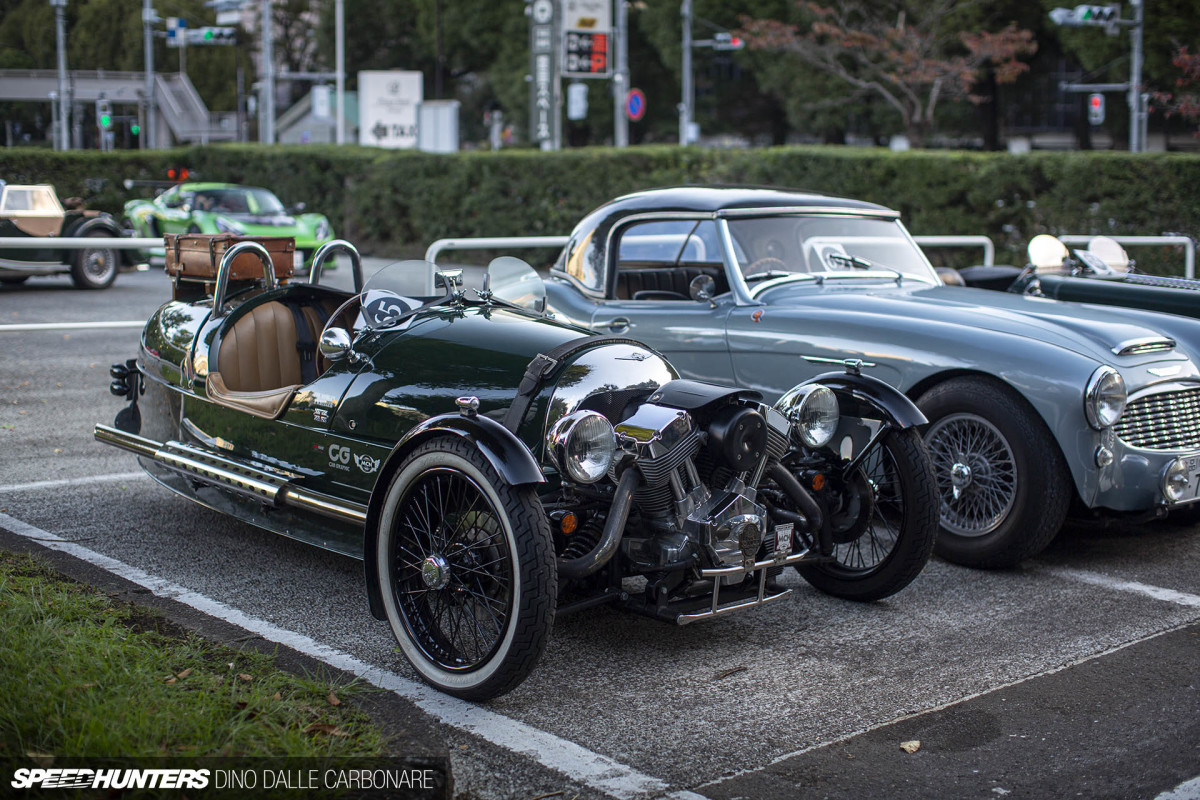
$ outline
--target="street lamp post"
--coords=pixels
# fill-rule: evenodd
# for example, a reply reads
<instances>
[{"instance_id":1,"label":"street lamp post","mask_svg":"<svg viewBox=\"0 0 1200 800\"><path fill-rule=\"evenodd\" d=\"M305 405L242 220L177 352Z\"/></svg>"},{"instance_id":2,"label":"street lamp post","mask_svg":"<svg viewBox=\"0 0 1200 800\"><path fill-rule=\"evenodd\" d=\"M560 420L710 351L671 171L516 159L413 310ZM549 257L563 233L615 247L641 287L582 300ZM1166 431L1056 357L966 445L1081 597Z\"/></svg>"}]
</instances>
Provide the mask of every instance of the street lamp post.
<instances>
[{"instance_id":1,"label":"street lamp post","mask_svg":"<svg viewBox=\"0 0 1200 800\"><path fill-rule=\"evenodd\" d=\"M275 80L273 58L273 34L271 14L272 0L261 0L262 49L262 66L263 72L261 98L262 120L260 131L260 141L272 145L275 141Z\"/></svg>"},{"instance_id":2,"label":"street lamp post","mask_svg":"<svg viewBox=\"0 0 1200 800\"><path fill-rule=\"evenodd\" d=\"M340 145L345 144L345 122L344 115L345 99L345 31L344 8L343 0L335 0L335 33L336 109L335 117L336 121L336 143Z\"/></svg>"},{"instance_id":3,"label":"street lamp post","mask_svg":"<svg viewBox=\"0 0 1200 800\"><path fill-rule=\"evenodd\" d=\"M690 137L694 104L694 91L692 75L692 0L683 0L681 6L682 28L682 97L679 109L679 145L686 145L690 143Z\"/></svg>"},{"instance_id":4,"label":"street lamp post","mask_svg":"<svg viewBox=\"0 0 1200 800\"><path fill-rule=\"evenodd\" d=\"M57 54L57 92L59 104L57 138L57 150L70 150L68 98L66 89L67 75L66 48L66 32L65 11L68 0L50 0L50 4L55 10Z\"/></svg>"},{"instance_id":5,"label":"street lamp post","mask_svg":"<svg viewBox=\"0 0 1200 800\"><path fill-rule=\"evenodd\" d=\"M145 125L141 132L143 147L150 149L156 146L155 84L153 42L153 25L158 19L154 11L151 0L143 0L144 65L145 81L143 102L145 110Z\"/></svg>"}]
</instances>

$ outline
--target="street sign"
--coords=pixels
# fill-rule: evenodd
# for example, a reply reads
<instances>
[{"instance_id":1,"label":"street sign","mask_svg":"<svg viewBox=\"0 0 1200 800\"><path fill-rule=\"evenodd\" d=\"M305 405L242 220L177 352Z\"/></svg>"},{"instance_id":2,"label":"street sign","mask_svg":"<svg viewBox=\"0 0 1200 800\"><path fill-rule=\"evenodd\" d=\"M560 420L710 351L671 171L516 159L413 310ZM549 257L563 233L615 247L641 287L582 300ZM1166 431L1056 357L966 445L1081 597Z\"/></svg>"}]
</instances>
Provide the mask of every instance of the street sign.
<instances>
[{"instance_id":1,"label":"street sign","mask_svg":"<svg viewBox=\"0 0 1200 800\"><path fill-rule=\"evenodd\" d=\"M416 71L359 71L358 78L360 105L359 144L396 149L408 149L417 147L418 107L423 99L423 73Z\"/></svg>"},{"instance_id":2,"label":"street sign","mask_svg":"<svg viewBox=\"0 0 1200 800\"><path fill-rule=\"evenodd\" d=\"M1088 120L1090 124L1095 126L1103 123L1105 119L1105 98L1103 94L1095 93L1088 96Z\"/></svg>"},{"instance_id":3,"label":"street sign","mask_svg":"<svg viewBox=\"0 0 1200 800\"><path fill-rule=\"evenodd\" d=\"M314 85L311 92L311 112L313 117L317 119L324 120L332 119L333 115L332 110L332 87L326 84Z\"/></svg>"},{"instance_id":4,"label":"street sign","mask_svg":"<svg viewBox=\"0 0 1200 800\"><path fill-rule=\"evenodd\" d=\"M567 118L572 121L580 121L586 119L588 111L588 89L586 84L579 82L573 82L567 86Z\"/></svg>"},{"instance_id":5,"label":"street sign","mask_svg":"<svg viewBox=\"0 0 1200 800\"><path fill-rule=\"evenodd\" d=\"M646 99L644 94L640 89L634 88L627 93L625 103L625 112L629 120L636 122L641 120L644 117L646 109Z\"/></svg>"},{"instance_id":6,"label":"street sign","mask_svg":"<svg viewBox=\"0 0 1200 800\"><path fill-rule=\"evenodd\" d=\"M612 12L611 0L563 0L563 75L570 77L593 78L611 78Z\"/></svg>"},{"instance_id":7,"label":"street sign","mask_svg":"<svg viewBox=\"0 0 1200 800\"><path fill-rule=\"evenodd\" d=\"M177 48L186 46L187 22L186 18L174 17L168 17L166 20L166 30L167 46Z\"/></svg>"},{"instance_id":8,"label":"street sign","mask_svg":"<svg viewBox=\"0 0 1200 800\"><path fill-rule=\"evenodd\" d=\"M559 120L554 90L558 84L556 57L557 53L554 36L558 3L553 0L535 0L531 7L530 26L530 139L544 147L553 147L556 140L555 131Z\"/></svg>"}]
</instances>

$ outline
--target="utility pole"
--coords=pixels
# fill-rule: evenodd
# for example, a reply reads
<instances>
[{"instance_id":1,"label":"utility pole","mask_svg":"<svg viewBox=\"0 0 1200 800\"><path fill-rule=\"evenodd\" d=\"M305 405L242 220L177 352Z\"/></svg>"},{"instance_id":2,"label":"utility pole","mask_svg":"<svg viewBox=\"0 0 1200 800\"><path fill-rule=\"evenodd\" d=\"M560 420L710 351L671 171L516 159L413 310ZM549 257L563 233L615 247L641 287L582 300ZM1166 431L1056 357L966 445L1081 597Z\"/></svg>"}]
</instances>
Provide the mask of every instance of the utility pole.
<instances>
[{"instance_id":1,"label":"utility pole","mask_svg":"<svg viewBox=\"0 0 1200 800\"><path fill-rule=\"evenodd\" d=\"M1142 96L1143 38L1144 7L1143 0L1130 0L1134 10L1134 21L1130 32L1132 52L1130 71L1130 85L1128 93L1128 102L1130 110L1130 152L1144 152L1146 148L1145 135L1145 121L1146 115L1143 109Z\"/></svg>"},{"instance_id":2,"label":"utility pole","mask_svg":"<svg viewBox=\"0 0 1200 800\"><path fill-rule=\"evenodd\" d=\"M65 151L70 149L68 98L66 89L67 73L66 50L66 34L65 11L68 0L50 0L50 4L55 10L57 50L57 91L59 107L58 118L58 129L56 133L57 149Z\"/></svg>"},{"instance_id":3,"label":"utility pole","mask_svg":"<svg viewBox=\"0 0 1200 800\"><path fill-rule=\"evenodd\" d=\"M694 90L692 76L692 0L682 0L681 10L682 24L682 98L679 108L679 145L686 145L690 143L694 102Z\"/></svg>"},{"instance_id":4,"label":"utility pole","mask_svg":"<svg viewBox=\"0 0 1200 800\"><path fill-rule=\"evenodd\" d=\"M616 61L612 85L614 100L614 147L627 147L629 143L629 122L626 112L626 98L630 89L630 81L628 59L627 26L627 9L626 0L616 0L616 39L615 43Z\"/></svg>"},{"instance_id":5,"label":"utility pole","mask_svg":"<svg viewBox=\"0 0 1200 800\"><path fill-rule=\"evenodd\" d=\"M143 147L149 149L156 147L156 120L155 83L153 41L153 26L158 19L152 6L152 0L144 0L143 4L144 62L145 84L143 102L145 113L145 125L141 132L142 142Z\"/></svg>"},{"instance_id":6,"label":"utility pole","mask_svg":"<svg viewBox=\"0 0 1200 800\"><path fill-rule=\"evenodd\" d=\"M336 96L335 100L336 106L335 118L336 122L336 144L341 145L345 144L345 121L344 117L345 97L345 33L344 4L343 0L335 0L335 48Z\"/></svg>"},{"instance_id":7,"label":"utility pole","mask_svg":"<svg viewBox=\"0 0 1200 800\"><path fill-rule=\"evenodd\" d=\"M260 143L275 144L275 79L273 59L273 35L271 13L273 0L261 0L262 50L262 65L263 71L261 104L262 122L260 130Z\"/></svg>"}]
</instances>

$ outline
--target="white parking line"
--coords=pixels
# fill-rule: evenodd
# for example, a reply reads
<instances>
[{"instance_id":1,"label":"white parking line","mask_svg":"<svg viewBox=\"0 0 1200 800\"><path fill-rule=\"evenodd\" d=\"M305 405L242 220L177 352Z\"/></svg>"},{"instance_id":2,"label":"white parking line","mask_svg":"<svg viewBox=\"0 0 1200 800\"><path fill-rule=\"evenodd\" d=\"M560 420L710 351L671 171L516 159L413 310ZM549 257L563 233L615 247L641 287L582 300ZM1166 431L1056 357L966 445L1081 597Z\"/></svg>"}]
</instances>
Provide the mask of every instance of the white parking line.
<instances>
[{"instance_id":1,"label":"white parking line","mask_svg":"<svg viewBox=\"0 0 1200 800\"><path fill-rule=\"evenodd\" d=\"M45 330L59 331L64 330L111 329L141 328L145 326L145 320L139 321L107 321L64 323L24 323L0 324L0 332L40 331Z\"/></svg>"},{"instance_id":2,"label":"white parking line","mask_svg":"<svg viewBox=\"0 0 1200 800\"><path fill-rule=\"evenodd\" d=\"M1154 599L1194 608L1200 608L1200 596L1131 581L1123 580L1099 573L1068 568L1047 568L1046 572L1078 582L1130 593L1140 594Z\"/></svg>"},{"instance_id":3,"label":"white parking line","mask_svg":"<svg viewBox=\"0 0 1200 800\"><path fill-rule=\"evenodd\" d=\"M103 475L91 477L53 480L16 484L0 485L0 493L11 492L31 491L72 486L85 485L96 483L119 482L144 479L149 477L145 472L130 472L124 473Z\"/></svg>"},{"instance_id":4,"label":"white parking line","mask_svg":"<svg viewBox=\"0 0 1200 800\"><path fill-rule=\"evenodd\" d=\"M1172 789L1158 795L1154 800L1200 800L1200 777L1187 781Z\"/></svg>"},{"instance_id":5,"label":"white parking line","mask_svg":"<svg viewBox=\"0 0 1200 800\"><path fill-rule=\"evenodd\" d=\"M320 660L406 698L427 713L450 726L478 736L498 746L527 757L570 778L620 800L664 795L671 789L667 783L579 745L477 705L445 695L429 687L367 663L296 632L286 630L226 604L69 541L0 512L0 525L17 535L36 540L41 545L79 558L150 590L157 596L169 598ZM679 790L669 793L670 800L706 800L701 794Z\"/></svg>"}]
</instances>

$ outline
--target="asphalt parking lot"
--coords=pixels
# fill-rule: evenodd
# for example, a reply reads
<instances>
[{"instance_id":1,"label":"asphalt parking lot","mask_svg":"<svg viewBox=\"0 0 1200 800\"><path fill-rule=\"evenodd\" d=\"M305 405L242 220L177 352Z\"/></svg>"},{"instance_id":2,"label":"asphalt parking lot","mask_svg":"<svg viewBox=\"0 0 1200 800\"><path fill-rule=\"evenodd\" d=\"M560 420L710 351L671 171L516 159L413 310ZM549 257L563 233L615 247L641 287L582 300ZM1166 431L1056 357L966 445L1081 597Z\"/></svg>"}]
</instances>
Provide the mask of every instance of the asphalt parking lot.
<instances>
[{"instance_id":1,"label":"asphalt parking lot","mask_svg":"<svg viewBox=\"0 0 1200 800\"><path fill-rule=\"evenodd\" d=\"M65 277L0 288L0 529L103 556L242 615L254 631L315 648L411 701L411 713L430 718L450 749L457 790L483 798L554 796L571 797L1059 797L1200 798L1200 530L1176 519L1145 526L1076 526L1065 531L1043 555L1014 571L978 572L933 560L913 586L883 602L858 606L822 595L790 573L791 598L747 613L680 628L600 608L561 619L538 670L514 692L483 708L449 699L416 684L387 627L367 613L360 565L226 518L183 500L140 475L134 456L94 442L92 424L111 421L123 402L107 393L109 364L135 355L140 323L170 295L161 270L121 275L107 292L76 292ZM915 753L900 749L908 740L921 742ZM348 281L344 266L331 279Z\"/></svg>"}]
</instances>

